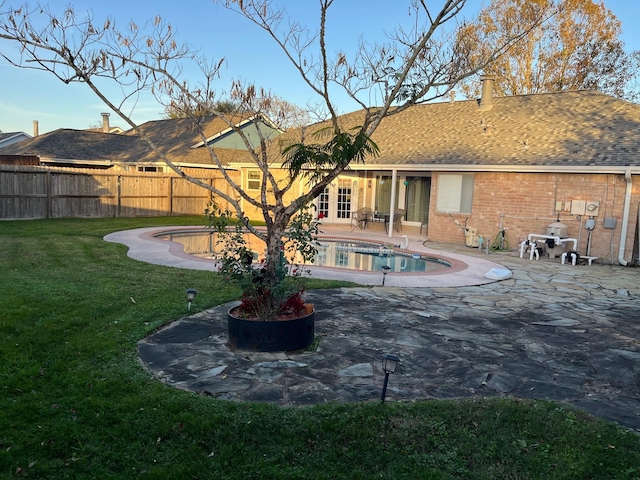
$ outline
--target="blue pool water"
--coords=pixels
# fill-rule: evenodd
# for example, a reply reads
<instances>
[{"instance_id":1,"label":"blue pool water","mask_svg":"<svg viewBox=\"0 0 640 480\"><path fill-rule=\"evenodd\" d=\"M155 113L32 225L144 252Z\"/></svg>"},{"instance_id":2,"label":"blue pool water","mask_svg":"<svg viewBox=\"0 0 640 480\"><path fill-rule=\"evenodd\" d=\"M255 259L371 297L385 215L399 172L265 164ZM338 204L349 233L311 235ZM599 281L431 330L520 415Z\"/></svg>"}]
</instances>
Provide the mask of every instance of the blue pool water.
<instances>
[{"instance_id":1,"label":"blue pool water","mask_svg":"<svg viewBox=\"0 0 640 480\"><path fill-rule=\"evenodd\" d=\"M383 266L389 266L391 273L410 273L438 271L452 266L450 262L440 258L400 251L383 244L372 242L356 241L340 238L319 238L318 252L311 265L321 267L337 268L360 271L380 272ZM203 258L215 259L216 253L220 248L216 244L215 234L199 231L183 231L177 230L156 235L157 238L182 244L186 253ZM264 251L264 243L252 236L246 239L258 259Z\"/></svg>"}]
</instances>

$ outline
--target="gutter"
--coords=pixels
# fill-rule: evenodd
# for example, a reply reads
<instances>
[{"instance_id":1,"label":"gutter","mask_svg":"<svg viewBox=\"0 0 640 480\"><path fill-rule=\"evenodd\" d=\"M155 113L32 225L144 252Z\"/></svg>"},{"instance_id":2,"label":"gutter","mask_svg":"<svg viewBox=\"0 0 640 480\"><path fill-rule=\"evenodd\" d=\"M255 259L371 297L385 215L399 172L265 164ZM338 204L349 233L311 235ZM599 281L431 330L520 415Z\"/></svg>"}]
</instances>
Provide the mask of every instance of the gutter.
<instances>
[{"instance_id":1,"label":"gutter","mask_svg":"<svg viewBox=\"0 0 640 480\"><path fill-rule=\"evenodd\" d=\"M628 262L624 259L624 255L626 246L626 240L628 228L630 208L632 189L632 182L631 169L627 168L625 172L626 189L624 202L624 206L619 249L618 261L623 266L627 266Z\"/></svg>"},{"instance_id":2,"label":"gutter","mask_svg":"<svg viewBox=\"0 0 640 480\"><path fill-rule=\"evenodd\" d=\"M49 157L40 157L40 162L44 165L56 166L60 164L67 164L85 166L111 166L115 164L112 161L108 160L92 160L72 159L68 159Z\"/></svg>"},{"instance_id":3,"label":"gutter","mask_svg":"<svg viewBox=\"0 0 640 480\"><path fill-rule=\"evenodd\" d=\"M506 165L434 164L424 163L416 164L408 163L400 164L396 163L390 164L375 164L370 163L366 164L349 165L349 169L353 171L382 171L395 169L402 172L412 172L416 171L433 172L466 172L470 173L487 172L512 173L577 173L600 174L625 174L631 167L635 170L640 170L640 166L592 166L578 165L574 166L556 165Z\"/></svg>"}]
</instances>

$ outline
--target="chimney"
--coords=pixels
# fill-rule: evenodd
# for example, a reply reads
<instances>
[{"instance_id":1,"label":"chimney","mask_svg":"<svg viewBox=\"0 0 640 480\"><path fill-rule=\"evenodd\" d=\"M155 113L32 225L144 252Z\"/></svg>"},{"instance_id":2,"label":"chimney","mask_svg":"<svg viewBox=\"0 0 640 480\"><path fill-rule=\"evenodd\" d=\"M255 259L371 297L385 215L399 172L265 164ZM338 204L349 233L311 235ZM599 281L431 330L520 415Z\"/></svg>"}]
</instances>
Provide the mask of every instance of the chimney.
<instances>
[{"instance_id":1,"label":"chimney","mask_svg":"<svg viewBox=\"0 0 640 480\"><path fill-rule=\"evenodd\" d=\"M39 122L38 120L34 120L33 123L33 135L34 137L38 137L39 135Z\"/></svg>"},{"instance_id":2,"label":"chimney","mask_svg":"<svg viewBox=\"0 0 640 480\"><path fill-rule=\"evenodd\" d=\"M107 113L102 113L103 126L102 131L104 133L110 133L109 116L111 114Z\"/></svg>"},{"instance_id":3,"label":"chimney","mask_svg":"<svg viewBox=\"0 0 640 480\"><path fill-rule=\"evenodd\" d=\"M479 110L483 111L487 111L493 108L492 100L493 92L493 84L495 79L495 75L487 75L485 74L480 77L482 84L482 89L480 101L479 106Z\"/></svg>"},{"instance_id":4,"label":"chimney","mask_svg":"<svg viewBox=\"0 0 640 480\"><path fill-rule=\"evenodd\" d=\"M450 103L454 103L455 101L456 94L455 90L451 90L450 93Z\"/></svg>"}]
</instances>

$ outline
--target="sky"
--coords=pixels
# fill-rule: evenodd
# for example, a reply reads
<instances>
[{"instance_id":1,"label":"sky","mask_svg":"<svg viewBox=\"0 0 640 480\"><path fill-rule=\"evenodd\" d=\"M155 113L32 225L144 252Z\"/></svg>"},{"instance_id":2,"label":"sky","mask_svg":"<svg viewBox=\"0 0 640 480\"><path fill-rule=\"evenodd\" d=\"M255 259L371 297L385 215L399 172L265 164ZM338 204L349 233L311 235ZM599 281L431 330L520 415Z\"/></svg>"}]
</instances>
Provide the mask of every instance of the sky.
<instances>
[{"instance_id":1,"label":"sky","mask_svg":"<svg viewBox=\"0 0 640 480\"><path fill-rule=\"evenodd\" d=\"M72 3L77 13L91 11L98 24L111 15L120 25L132 21L141 26L158 15L169 22L177 32L178 39L195 47L212 62L224 59L217 90L224 95L233 79L252 82L299 106L304 106L319 99L300 79L298 74L272 40L258 27L211 0L99 0L50 0L48 4L54 12L59 12ZM38 120L40 134L61 128L84 129L101 124L101 112L110 112L110 123L127 129L125 123L105 106L85 84L64 84L50 73L14 67L0 58L0 132L24 132L33 135L33 121ZM395 26L410 19L407 3L397 0L336 0L328 24L328 52L353 49L361 36L369 42L383 41ZM622 37L628 51L640 50L640 30L633 24L640 16L640 0L605 0L605 4L622 23ZM138 123L163 118L164 108L149 94L142 94L126 104L125 111ZM315 30L317 24L318 0L275 0L278 4L285 5L292 15ZM468 0L459 20L474 16L488 0ZM357 107L338 98L339 113L345 113ZM110 98L120 99L123 92L119 89L110 87L106 90ZM15 48L0 39L0 53ZM12 0L4 0L6 5L18 6L23 3ZM185 70L185 74L190 78L191 71ZM427 0L430 5L439 0Z\"/></svg>"}]
</instances>

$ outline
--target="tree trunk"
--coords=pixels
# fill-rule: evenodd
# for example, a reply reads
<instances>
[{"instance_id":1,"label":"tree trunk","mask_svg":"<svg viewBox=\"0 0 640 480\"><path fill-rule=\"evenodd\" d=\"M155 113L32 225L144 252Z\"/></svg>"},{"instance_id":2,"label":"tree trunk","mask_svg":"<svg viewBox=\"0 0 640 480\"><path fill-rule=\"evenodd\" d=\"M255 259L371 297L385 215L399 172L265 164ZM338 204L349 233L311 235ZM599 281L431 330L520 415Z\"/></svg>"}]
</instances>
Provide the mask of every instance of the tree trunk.
<instances>
[{"instance_id":1,"label":"tree trunk","mask_svg":"<svg viewBox=\"0 0 640 480\"><path fill-rule=\"evenodd\" d=\"M272 290L284 281L286 265L284 257L283 239L285 235L287 226L291 215L287 215L280 211L276 211L273 216L271 228L268 230L266 238L266 250L264 284L265 287L272 296L272 302L276 303L276 298L273 298ZM278 306L274 304L271 306L277 308Z\"/></svg>"}]
</instances>

